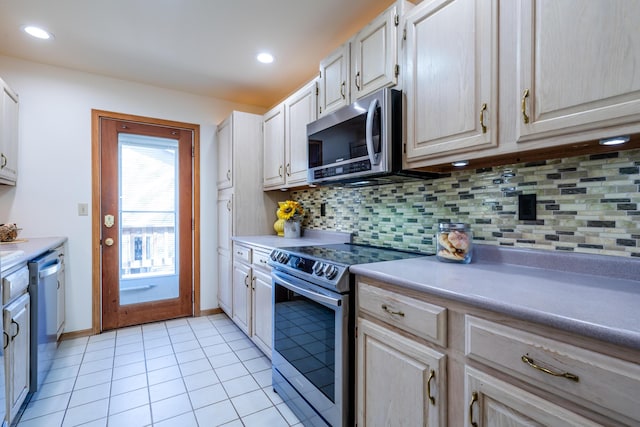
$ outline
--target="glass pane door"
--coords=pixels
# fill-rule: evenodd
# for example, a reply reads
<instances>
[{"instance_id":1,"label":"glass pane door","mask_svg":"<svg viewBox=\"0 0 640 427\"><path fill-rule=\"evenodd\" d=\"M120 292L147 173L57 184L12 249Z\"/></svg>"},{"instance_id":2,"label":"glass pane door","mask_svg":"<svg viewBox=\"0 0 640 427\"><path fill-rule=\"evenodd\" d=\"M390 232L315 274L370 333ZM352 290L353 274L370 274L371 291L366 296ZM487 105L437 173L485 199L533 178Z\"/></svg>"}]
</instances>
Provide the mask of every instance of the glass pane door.
<instances>
[{"instance_id":1,"label":"glass pane door","mask_svg":"<svg viewBox=\"0 0 640 427\"><path fill-rule=\"evenodd\" d=\"M178 140L134 134L118 133L118 152L119 218L120 265L119 282L120 305L124 305L178 298L179 294L178 205Z\"/></svg>"}]
</instances>

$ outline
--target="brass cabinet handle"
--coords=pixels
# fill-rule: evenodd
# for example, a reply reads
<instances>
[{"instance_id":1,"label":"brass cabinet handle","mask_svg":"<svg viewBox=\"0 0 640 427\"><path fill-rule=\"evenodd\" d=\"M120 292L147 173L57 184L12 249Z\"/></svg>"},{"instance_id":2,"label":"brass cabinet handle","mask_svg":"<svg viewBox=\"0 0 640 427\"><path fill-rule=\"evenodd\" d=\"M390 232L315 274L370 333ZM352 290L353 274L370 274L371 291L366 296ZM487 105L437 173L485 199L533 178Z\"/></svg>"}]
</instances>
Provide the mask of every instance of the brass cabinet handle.
<instances>
[{"instance_id":1,"label":"brass cabinet handle","mask_svg":"<svg viewBox=\"0 0 640 427\"><path fill-rule=\"evenodd\" d=\"M281 165L279 165L279 171L278 173L280 177L283 177L282 170L283 170L283 166Z\"/></svg>"},{"instance_id":2,"label":"brass cabinet handle","mask_svg":"<svg viewBox=\"0 0 640 427\"><path fill-rule=\"evenodd\" d=\"M1 153L0 155L2 162L0 166L0 169L2 169L6 166L8 162L7 157L3 154L5 153Z\"/></svg>"},{"instance_id":3,"label":"brass cabinet handle","mask_svg":"<svg viewBox=\"0 0 640 427\"><path fill-rule=\"evenodd\" d=\"M430 374L427 383L427 396L433 406L436 402L434 397L431 394L431 383L432 379L435 379L435 371L431 369Z\"/></svg>"},{"instance_id":4,"label":"brass cabinet handle","mask_svg":"<svg viewBox=\"0 0 640 427\"><path fill-rule=\"evenodd\" d=\"M553 376L566 378L572 381L579 382L579 376L575 375L568 372L557 372L536 364L533 359L525 355L524 354L521 358L522 361L533 368Z\"/></svg>"},{"instance_id":5,"label":"brass cabinet handle","mask_svg":"<svg viewBox=\"0 0 640 427\"><path fill-rule=\"evenodd\" d=\"M521 111L523 116L523 120L525 124L529 123L529 117L526 113L526 100L529 96L529 89L525 89L523 93L521 104Z\"/></svg>"},{"instance_id":6,"label":"brass cabinet handle","mask_svg":"<svg viewBox=\"0 0 640 427\"><path fill-rule=\"evenodd\" d=\"M481 107L480 116L480 123L482 131L482 133L486 133L487 132L487 128L484 122L484 113L487 109L487 104L485 103L483 103Z\"/></svg>"},{"instance_id":7,"label":"brass cabinet handle","mask_svg":"<svg viewBox=\"0 0 640 427\"><path fill-rule=\"evenodd\" d=\"M341 83L341 87L340 92L343 99L346 99L346 95L345 88L346 85L344 81Z\"/></svg>"},{"instance_id":8,"label":"brass cabinet handle","mask_svg":"<svg viewBox=\"0 0 640 427\"><path fill-rule=\"evenodd\" d=\"M231 202L230 200L228 201L226 206L228 211L231 211Z\"/></svg>"},{"instance_id":9,"label":"brass cabinet handle","mask_svg":"<svg viewBox=\"0 0 640 427\"><path fill-rule=\"evenodd\" d=\"M383 304L382 303L381 308L387 312L392 315L397 315L401 317L403 317L406 315L401 311L394 311L387 306L386 304Z\"/></svg>"},{"instance_id":10,"label":"brass cabinet handle","mask_svg":"<svg viewBox=\"0 0 640 427\"><path fill-rule=\"evenodd\" d=\"M472 427L477 427L478 425L477 423L473 421L473 407L474 403L478 401L478 393L474 391L472 394L472 397L469 406L469 421Z\"/></svg>"},{"instance_id":11,"label":"brass cabinet handle","mask_svg":"<svg viewBox=\"0 0 640 427\"><path fill-rule=\"evenodd\" d=\"M359 70L356 74L355 79L355 83L357 90L361 90L360 84L359 79L360 81L360 72Z\"/></svg>"},{"instance_id":12,"label":"brass cabinet handle","mask_svg":"<svg viewBox=\"0 0 640 427\"><path fill-rule=\"evenodd\" d=\"M231 180L231 170L228 170L226 174L227 179L230 180Z\"/></svg>"},{"instance_id":13,"label":"brass cabinet handle","mask_svg":"<svg viewBox=\"0 0 640 427\"><path fill-rule=\"evenodd\" d=\"M252 290L256 291L255 290L255 284L256 278L254 277L256 276L252 277Z\"/></svg>"},{"instance_id":14,"label":"brass cabinet handle","mask_svg":"<svg viewBox=\"0 0 640 427\"><path fill-rule=\"evenodd\" d=\"M286 174L289 178L291 175L291 167L290 163L287 163L286 168Z\"/></svg>"},{"instance_id":15,"label":"brass cabinet handle","mask_svg":"<svg viewBox=\"0 0 640 427\"><path fill-rule=\"evenodd\" d=\"M7 333L3 331L4 342L3 349L6 349L8 347L9 341L9 337Z\"/></svg>"},{"instance_id":16,"label":"brass cabinet handle","mask_svg":"<svg viewBox=\"0 0 640 427\"><path fill-rule=\"evenodd\" d=\"M248 281L249 277L250 276L246 275L244 281L244 282L247 288L248 286L249 288L249 284Z\"/></svg>"}]
</instances>

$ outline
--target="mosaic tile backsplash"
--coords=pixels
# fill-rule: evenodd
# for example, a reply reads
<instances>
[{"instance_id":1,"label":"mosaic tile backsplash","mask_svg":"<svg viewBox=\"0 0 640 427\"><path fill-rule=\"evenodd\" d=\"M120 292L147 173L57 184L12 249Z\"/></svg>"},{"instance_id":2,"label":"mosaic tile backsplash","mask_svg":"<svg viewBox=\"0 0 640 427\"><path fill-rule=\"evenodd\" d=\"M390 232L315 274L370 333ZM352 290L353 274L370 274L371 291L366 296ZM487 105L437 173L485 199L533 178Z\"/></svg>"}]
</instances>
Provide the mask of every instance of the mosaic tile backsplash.
<instances>
[{"instance_id":1,"label":"mosaic tile backsplash","mask_svg":"<svg viewBox=\"0 0 640 427\"><path fill-rule=\"evenodd\" d=\"M428 252L435 252L435 235L439 222L462 222L470 224L476 244L484 244L632 257L640 257L640 149L617 152L518 164L475 170L454 172L450 176L437 179L359 188L337 187L320 187L292 192L292 197L301 202L307 211L303 226L307 228L352 232L354 242ZM536 221L518 220L518 198L520 194L536 194Z\"/></svg>"}]
</instances>

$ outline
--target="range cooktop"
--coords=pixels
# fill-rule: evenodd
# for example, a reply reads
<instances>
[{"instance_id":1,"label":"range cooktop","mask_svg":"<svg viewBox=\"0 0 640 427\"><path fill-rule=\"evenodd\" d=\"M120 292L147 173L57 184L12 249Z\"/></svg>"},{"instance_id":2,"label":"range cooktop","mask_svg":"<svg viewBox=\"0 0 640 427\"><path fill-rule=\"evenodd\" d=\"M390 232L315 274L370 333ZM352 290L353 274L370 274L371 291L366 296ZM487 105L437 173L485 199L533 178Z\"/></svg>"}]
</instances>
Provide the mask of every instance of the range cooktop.
<instances>
[{"instance_id":1,"label":"range cooktop","mask_svg":"<svg viewBox=\"0 0 640 427\"><path fill-rule=\"evenodd\" d=\"M357 244L343 243L317 246L283 247L275 249L271 252L269 264L274 268L324 287L344 292L349 290L349 267L353 265L420 257L434 255L430 253L425 253L406 251L380 247Z\"/></svg>"}]
</instances>

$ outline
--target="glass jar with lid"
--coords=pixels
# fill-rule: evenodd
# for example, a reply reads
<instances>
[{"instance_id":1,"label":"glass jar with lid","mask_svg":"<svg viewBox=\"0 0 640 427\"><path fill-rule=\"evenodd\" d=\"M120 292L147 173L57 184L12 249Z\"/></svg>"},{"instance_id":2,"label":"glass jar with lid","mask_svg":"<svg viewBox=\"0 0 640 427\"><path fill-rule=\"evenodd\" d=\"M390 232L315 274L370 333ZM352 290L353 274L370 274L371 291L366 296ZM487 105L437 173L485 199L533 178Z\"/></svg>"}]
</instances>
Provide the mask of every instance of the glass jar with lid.
<instances>
[{"instance_id":1,"label":"glass jar with lid","mask_svg":"<svg viewBox=\"0 0 640 427\"><path fill-rule=\"evenodd\" d=\"M438 260L448 262L454 262L467 264L471 262L473 241L472 233L468 224L460 223L439 223L439 227L437 235L437 251L436 255Z\"/></svg>"}]
</instances>

